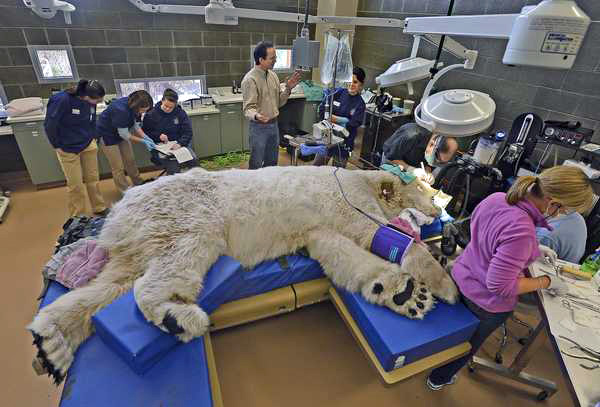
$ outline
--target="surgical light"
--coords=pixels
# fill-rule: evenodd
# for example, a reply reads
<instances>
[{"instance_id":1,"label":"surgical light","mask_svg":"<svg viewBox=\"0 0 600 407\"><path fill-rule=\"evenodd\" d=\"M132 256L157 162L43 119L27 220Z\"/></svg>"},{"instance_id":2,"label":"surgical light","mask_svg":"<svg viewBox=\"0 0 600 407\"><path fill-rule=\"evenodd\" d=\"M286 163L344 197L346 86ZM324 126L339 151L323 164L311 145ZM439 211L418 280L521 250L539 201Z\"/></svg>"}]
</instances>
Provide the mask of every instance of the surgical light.
<instances>
[{"instance_id":1,"label":"surgical light","mask_svg":"<svg viewBox=\"0 0 600 407\"><path fill-rule=\"evenodd\" d=\"M52 18L56 15L57 11L62 11L64 14L65 21L67 24L71 24L71 17L70 13L76 10L75 6L67 2L59 0L23 0L23 2L27 8L31 9L34 13L43 18L48 19Z\"/></svg>"}]
</instances>

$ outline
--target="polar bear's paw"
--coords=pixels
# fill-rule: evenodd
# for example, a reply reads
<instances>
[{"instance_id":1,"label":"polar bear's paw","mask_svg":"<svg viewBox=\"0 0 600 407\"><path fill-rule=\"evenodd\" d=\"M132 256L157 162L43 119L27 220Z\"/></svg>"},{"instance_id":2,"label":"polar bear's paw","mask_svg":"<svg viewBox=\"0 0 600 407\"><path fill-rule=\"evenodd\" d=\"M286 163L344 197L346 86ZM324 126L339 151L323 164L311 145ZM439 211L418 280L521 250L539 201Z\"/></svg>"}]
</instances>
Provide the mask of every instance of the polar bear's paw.
<instances>
[{"instance_id":1,"label":"polar bear's paw","mask_svg":"<svg viewBox=\"0 0 600 407\"><path fill-rule=\"evenodd\" d=\"M164 316L159 327L164 330L178 337L181 341L186 342L203 335L207 332L210 324L208 315L199 307L195 304L185 304L169 303L164 305L165 309Z\"/></svg>"},{"instance_id":2,"label":"polar bear's paw","mask_svg":"<svg viewBox=\"0 0 600 407\"><path fill-rule=\"evenodd\" d=\"M34 369L40 374L45 374L52 376L56 385L60 384L65 377L68 369L73 361L73 352L71 348L56 324L55 325L46 314L41 314L36 316L34 320L27 328L32 334L34 339L33 343L37 348L38 352L33 362Z\"/></svg>"},{"instance_id":3,"label":"polar bear's paw","mask_svg":"<svg viewBox=\"0 0 600 407\"><path fill-rule=\"evenodd\" d=\"M431 292L427 287L424 282L419 282L412 278L409 274L401 273L385 273L370 281L363 287L362 294L368 301L379 305L383 305L402 315L412 319L421 319L435 306L435 301Z\"/></svg>"}]
</instances>

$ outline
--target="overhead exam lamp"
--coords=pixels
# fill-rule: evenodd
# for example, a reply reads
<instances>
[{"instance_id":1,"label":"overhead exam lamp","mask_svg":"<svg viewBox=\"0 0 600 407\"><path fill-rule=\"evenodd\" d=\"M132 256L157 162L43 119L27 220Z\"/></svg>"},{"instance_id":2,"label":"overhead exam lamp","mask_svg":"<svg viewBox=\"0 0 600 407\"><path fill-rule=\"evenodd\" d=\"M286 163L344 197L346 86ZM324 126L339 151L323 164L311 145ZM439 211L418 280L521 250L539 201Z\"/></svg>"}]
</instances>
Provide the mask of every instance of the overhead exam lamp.
<instances>
[{"instance_id":1,"label":"overhead exam lamp","mask_svg":"<svg viewBox=\"0 0 600 407\"><path fill-rule=\"evenodd\" d=\"M502 62L508 65L530 66L559 69L571 69L590 23L590 18L571 0L544 0L539 5L524 7L520 15L491 15L406 18L404 33L420 36L441 35L456 35L489 38L509 38L508 44ZM450 65L437 73L428 83L420 103L415 110L415 121L421 126L442 135L458 137L470 136L487 130L493 122L495 111L495 103L487 94L471 90L458 89L443 91L430 96L431 90L440 77L452 70L460 68L473 69L477 56L477 51L463 49L463 57L467 60L462 64ZM423 71L413 70L412 77L402 77L402 84L422 78ZM456 48L451 46L453 52Z\"/></svg>"}]
</instances>

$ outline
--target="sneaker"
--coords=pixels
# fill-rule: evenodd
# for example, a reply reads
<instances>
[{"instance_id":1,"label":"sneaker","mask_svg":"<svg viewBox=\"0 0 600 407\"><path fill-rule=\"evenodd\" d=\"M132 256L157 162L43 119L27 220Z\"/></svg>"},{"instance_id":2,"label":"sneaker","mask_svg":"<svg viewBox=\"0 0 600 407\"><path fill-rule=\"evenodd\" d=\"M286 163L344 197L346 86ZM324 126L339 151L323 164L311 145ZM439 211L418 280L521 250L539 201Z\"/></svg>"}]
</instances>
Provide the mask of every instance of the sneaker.
<instances>
[{"instance_id":1,"label":"sneaker","mask_svg":"<svg viewBox=\"0 0 600 407\"><path fill-rule=\"evenodd\" d=\"M430 390L437 391L441 390L444 386L449 385L451 385L455 383L457 379L457 374L453 375L449 382L437 385L435 384L431 381L430 377L427 378L427 385Z\"/></svg>"}]
</instances>

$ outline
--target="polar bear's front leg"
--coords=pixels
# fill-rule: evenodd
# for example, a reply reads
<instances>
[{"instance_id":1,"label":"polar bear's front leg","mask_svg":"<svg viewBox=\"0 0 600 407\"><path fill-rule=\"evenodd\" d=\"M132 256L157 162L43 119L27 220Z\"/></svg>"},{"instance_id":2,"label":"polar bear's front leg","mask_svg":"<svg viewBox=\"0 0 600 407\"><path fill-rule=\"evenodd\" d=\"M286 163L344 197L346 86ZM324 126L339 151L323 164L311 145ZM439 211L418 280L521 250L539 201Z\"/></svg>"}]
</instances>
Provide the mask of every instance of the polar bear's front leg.
<instances>
[{"instance_id":1,"label":"polar bear's front leg","mask_svg":"<svg viewBox=\"0 0 600 407\"><path fill-rule=\"evenodd\" d=\"M400 266L386 261L362 248L346 237L330 230L320 229L312 231L307 234L307 248L311 256L321 264L325 273L332 281L336 285L352 292L360 291L367 301L380 305L384 305L396 312L411 318L421 318L435 305L432 295L422 282L416 280L409 274L401 271Z\"/></svg>"},{"instance_id":2,"label":"polar bear's front leg","mask_svg":"<svg viewBox=\"0 0 600 407\"><path fill-rule=\"evenodd\" d=\"M165 250L163 254L151 260L145 274L134 282L134 295L138 306L146 318L161 329L177 336L181 341L186 342L203 335L209 328L209 317L196 303L206 272L225 249L214 244L206 244L201 247L190 247L189 242L179 242Z\"/></svg>"},{"instance_id":3,"label":"polar bear's front leg","mask_svg":"<svg viewBox=\"0 0 600 407\"><path fill-rule=\"evenodd\" d=\"M424 282L431 291L434 296L448 303L452 304L456 303L459 297L459 292L451 276L432 256L424 244L415 244L411 245L404 257L401 268L416 279Z\"/></svg>"}]
</instances>

